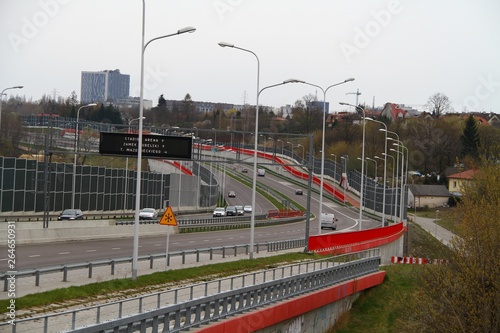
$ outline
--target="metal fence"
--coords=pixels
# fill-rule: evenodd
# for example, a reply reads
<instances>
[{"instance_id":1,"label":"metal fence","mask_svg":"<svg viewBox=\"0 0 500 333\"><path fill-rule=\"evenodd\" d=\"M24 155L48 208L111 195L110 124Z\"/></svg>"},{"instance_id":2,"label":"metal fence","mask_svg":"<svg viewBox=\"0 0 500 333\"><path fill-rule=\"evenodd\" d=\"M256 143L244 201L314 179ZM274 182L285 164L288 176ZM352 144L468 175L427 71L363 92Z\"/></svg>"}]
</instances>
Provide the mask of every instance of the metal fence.
<instances>
[{"instance_id":1,"label":"metal fence","mask_svg":"<svg viewBox=\"0 0 500 333\"><path fill-rule=\"evenodd\" d=\"M378 271L380 263L380 249L373 249L365 251L284 266L277 268L242 274L234 276L172 289L99 305L35 317L16 320L11 332L57 332L71 330L75 332L176 332L223 318L274 302L309 292ZM5 327L7 323L1 323L0 327Z\"/></svg>"}]
</instances>

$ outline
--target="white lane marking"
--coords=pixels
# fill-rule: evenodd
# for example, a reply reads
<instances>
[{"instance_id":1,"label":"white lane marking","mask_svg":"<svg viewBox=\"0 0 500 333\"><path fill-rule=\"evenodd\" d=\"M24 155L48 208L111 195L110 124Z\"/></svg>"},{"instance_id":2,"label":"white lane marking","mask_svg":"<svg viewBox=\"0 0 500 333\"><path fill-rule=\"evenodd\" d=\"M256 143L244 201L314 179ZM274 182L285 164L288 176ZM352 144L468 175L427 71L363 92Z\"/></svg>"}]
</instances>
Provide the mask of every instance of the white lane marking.
<instances>
[{"instance_id":1,"label":"white lane marking","mask_svg":"<svg viewBox=\"0 0 500 333\"><path fill-rule=\"evenodd\" d=\"M163 244L154 244L154 246L163 246Z\"/></svg>"},{"instance_id":2,"label":"white lane marking","mask_svg":"<svg viewBox=\"0 0 500 333\"><path fill-rule=\"evenodd\" d=\"M58 254L62 255L71 254L69 253L71 252L62 252Z\"/></svg>"},{"instance_id":3,"label":"white lane marking","mask_svg":"<svg viewBox=\"0 0 500 333\"><path fill-rule=\"evenodd\" d=\"M5 261L9 259L7 258L2 258L4 259L0 259L0 261Z\"/></svg>"},{"instance_id":4,"label":"white lane marking","mask_svg":"<svg viewBox=\"0 0 500 333\"><path fill-rule=\"evenodd\" d=\"M122 248L112 248L112 250L120 250Z\"/></svg>"},{"instance_id":5,"label":"white lane marking","mask_svg":"<svg viewBox=\"0 0 500 333\"><path fill-rule=\"evenodd\" d=\"M42 255L29 255L31 256L27 256L31 258L35 257L39 257Z\"/></svg>"},{"instance_id":6,"label":"white lane marking","mask_svg":"<svg viewBox=\"0 0 500 333\"><path fill-rule=\"evenodd\" d=\"M92 249L88 250L85 251L87 252L95 252L98 250Z\"/></svg>"}]
</instances>

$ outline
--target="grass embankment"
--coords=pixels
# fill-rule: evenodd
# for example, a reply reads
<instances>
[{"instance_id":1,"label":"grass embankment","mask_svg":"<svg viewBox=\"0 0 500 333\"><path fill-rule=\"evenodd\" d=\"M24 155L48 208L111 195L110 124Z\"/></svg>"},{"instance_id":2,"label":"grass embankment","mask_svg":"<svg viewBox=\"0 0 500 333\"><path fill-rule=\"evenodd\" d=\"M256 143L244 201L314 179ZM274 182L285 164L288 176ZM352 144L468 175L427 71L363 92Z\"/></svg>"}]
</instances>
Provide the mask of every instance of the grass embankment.
<instances>
[{"instance_id":1,"label":"grass embankment","mask_svg":"<svg viewBox=\"0 0 500 333\"><path fill-rule=\"evenodd\" d=\"M403 332L410 332L411 320L407 308L412 299L412 295L421 287L418 277L420 270L425 266L419 265L413 265L398 264L380 267L387 272L384 283L380 285L363 292L359 299L354 303L351 311L345 314L329 332L334 333L349 333L368 332L372 333ZM410 224L409 234L410 240L410 255L416 257L434 258L439 259L448 257L448 249L420 227Z\"/></svg>"}]
</instances>

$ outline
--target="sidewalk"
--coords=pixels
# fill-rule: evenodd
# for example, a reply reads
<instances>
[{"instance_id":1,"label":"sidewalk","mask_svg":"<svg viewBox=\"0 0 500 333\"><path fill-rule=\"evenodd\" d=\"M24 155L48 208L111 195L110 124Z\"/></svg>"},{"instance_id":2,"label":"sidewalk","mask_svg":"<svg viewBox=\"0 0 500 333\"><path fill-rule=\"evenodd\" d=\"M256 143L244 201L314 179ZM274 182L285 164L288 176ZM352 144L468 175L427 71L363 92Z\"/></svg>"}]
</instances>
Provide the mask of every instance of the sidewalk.
<instances>
[{"instance_id":1,"label":"sidewalk","mask_svg":"<svg viewBox=\"0 0 500 333\"><path fill-rule=\"evenodd\" d=\"M417 224L427 231L438 240L444 244L444 245L449 246L451 240L455 235L450 231L438 225L433 218L415 217L415 215L408 215L413 218L413 222Z\"/></svg>"}]
</instances>

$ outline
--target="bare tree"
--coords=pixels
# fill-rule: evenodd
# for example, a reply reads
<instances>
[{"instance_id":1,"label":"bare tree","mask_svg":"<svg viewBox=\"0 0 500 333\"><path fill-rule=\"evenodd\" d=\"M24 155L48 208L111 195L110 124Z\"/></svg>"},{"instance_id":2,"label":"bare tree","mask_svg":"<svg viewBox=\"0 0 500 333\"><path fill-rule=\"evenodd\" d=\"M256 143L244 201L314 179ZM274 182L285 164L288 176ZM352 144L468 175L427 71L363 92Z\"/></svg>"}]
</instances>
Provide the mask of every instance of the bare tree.
<instances>
[{"instance_id":1,"label":"bare tree","mask_svg":"<svg viewBox=\"0 0 500 333\"><path fill-rule=\"evenodd\" d=\"M430 97L427 103L427 107L429 111L434 115L432 116L438 117L447 112L452 111L453 111L453 108L451 107L451 103L449 99L445 94L441 93L436 93Z\"/></svg>"}]
</instances>

